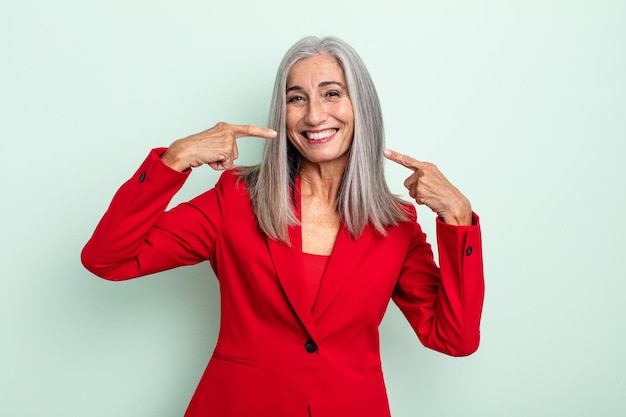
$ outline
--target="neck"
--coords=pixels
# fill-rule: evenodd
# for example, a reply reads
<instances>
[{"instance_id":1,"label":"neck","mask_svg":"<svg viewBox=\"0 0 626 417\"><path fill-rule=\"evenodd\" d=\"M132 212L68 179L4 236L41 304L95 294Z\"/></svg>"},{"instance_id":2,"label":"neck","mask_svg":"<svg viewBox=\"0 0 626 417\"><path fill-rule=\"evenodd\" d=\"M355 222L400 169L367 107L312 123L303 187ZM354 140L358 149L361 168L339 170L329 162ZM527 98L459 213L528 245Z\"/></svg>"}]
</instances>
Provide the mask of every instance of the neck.
<instances>
[{"instance_id":1,"label":"neck","mask_svg":"<svg viewBox=\"0 0 626 417\"><path fill-rule=\"evenodd\" d=\"M300 173L301 183L301 193L304 198L312 198L315 200L336 206L340 187L346 164L345 162L341 164L336 163L332 164L318 164L307 162L303 163Z\"/></svg>"}]
</instances>

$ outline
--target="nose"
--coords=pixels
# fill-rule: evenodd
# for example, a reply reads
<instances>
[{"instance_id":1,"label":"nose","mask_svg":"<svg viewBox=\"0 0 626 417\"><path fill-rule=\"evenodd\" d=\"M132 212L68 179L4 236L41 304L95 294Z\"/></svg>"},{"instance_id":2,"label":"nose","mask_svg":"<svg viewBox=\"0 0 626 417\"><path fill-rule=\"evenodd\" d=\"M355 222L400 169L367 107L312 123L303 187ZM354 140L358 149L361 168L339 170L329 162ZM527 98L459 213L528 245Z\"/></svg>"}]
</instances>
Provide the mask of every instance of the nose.
<instances>
[{"instance_id":1,"label":"nose","mask_svg":"<svg viewBox=\"0 0 626 417\"><path fill-rule=\"evenodd\" d=\"M313 99L314 100L309 100L305 117L305 122L309 125L313 126L317 126L323 123L327 119L327 115L326 110L324 105L321 101Z\"/></svg>"}]
</instances>

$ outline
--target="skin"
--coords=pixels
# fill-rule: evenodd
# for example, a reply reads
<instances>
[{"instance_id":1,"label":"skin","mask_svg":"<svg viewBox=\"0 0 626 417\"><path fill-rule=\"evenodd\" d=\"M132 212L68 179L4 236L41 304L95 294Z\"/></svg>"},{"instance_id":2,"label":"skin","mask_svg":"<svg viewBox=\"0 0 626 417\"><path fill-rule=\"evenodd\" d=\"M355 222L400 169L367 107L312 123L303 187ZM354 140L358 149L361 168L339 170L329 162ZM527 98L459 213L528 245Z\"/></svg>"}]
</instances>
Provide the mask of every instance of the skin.
<instances>
[{"instance_id":1,"label":"skin","mask_svg":"<svg viewBox=\"0 0 626 417\"><path fill-rule=\"evenodd\" d=\"M287 80L286 98L287 102L286 125L289 140L303 156L302 169L300 173L302 206L302 247L304 252L321 255L331 255L340 225L340 217L337 210L338 194L354 133L354 116L351 99L348 94L343 71L334 58L324 55L316 55L297 62L292 68ZM237 139L244 137L274 138L278 134L271 129L250 125L235 125L221 122L209 129L173 142L162 156L163 163L176 170L183 171L206 164L216 170L231 169L238 156ZM418 204L429 206L444 222L454 225L472 225L472 212L469 200L447 180L434 164L420 161L392 150L385 150L385 157L413 171L403 184Z\"/></svg>"},{"instance_id":2,"label":"skin","mask_svg":"<svg viewBox=\"0 0 626 417\"><path fill-rule=\"evenodd\" d=\"M276 137L277 133L272 129L251 125L237 125L220 122L211 128L201 132L173 142L167 150L161 157L162 161L171 168L180 172L206 164L216 170L223 170L233 168L234 162L238 157L238 152L236 140L243 137L258 137L268 139Z\"/></svg>"},{"instance_id":3,"label":"skin","mask_svg":"<svg viewBox=\"0 0 626 417\"><path fill-rule=\"evenodd\" d=\"M434 164L427 162L421 162L409 156L388 149L383 152L386 158L406 167L414 172L404 182L404 186L409 190L409 194L418 204L427 206L441 218L444 222L452 225L463 226L472 225L472 211L470 202L455 186L450 183Z\"/></svg>"},{"instance_id":4,"label":"skin","mask_svg":"<svg viewBox=\"0 0 626 417\"><path fill-rule=\"evenodd\" d=\"M302 200L301 219L303 252L321 255L331 255L340 225L340 217L337 209L339 189L348 158L348 154L354 134L354 115L343 72L335 59L326 55L317 55L297 62L292 68L287 80L287 93L286 127L289 139L303 157L301 174L301 196Z\"/></svg>"}]
</instances>

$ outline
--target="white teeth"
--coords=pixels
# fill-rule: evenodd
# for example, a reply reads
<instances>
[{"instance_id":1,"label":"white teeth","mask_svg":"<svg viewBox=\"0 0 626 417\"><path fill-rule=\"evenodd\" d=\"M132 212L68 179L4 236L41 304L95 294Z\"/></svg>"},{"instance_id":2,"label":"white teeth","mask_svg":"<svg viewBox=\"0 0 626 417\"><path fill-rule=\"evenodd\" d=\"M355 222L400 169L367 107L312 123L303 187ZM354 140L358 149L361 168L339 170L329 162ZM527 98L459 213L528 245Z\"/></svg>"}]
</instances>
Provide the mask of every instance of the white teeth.
<instances>
[{"instance_id":1,"label":"white teeth","mask_svg":"<svg viewBox=\"0 0 626 417\"><path fill-rule=\"evenodd\" d=\"M305 132L306 137L311 140L319 140L327 138L331 136L336 133L337 129L328 129L330 130L325 130L321 132Z\"/></svg>"}]
</instances>

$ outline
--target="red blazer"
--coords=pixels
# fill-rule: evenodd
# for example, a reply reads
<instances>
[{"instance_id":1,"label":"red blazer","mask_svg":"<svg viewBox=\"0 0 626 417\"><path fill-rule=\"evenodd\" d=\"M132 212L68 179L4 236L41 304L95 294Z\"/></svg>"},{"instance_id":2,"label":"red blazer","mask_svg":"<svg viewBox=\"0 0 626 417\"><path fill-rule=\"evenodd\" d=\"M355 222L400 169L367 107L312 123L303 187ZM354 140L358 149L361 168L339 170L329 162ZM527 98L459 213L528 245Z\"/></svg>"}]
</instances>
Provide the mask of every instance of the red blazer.
<instances>
[{"instance_id":1,"label":"red blazer","mask_svg":"<svg viewBox=\"0 0 626 417\"><path fill-rule=\"evenodd\" d=\"M86 268L104 279L123 280L209 259L220 284L221 302L221 324L217 345L187 410L185 417L382 417L390 415L380 360L378 328L391 298L398 305L425 346L453 356L469 355L477 349L479 342L479 326L484 292L480 232L476 215L474 226L458 227L438 222L437 229L440 269L434 263L432 251L416 221L414 208L411 221L387 229L387 237L368 227L356 241L341 227L321 285L315 305L311 308L303 278L300 227L290 228L291 247L266 237L258 228L244 183L231 171L224 172L215 187L192 200L166 212L166 207L189 173L175 172L163 164L156 149L149 156L133 177L120 188L82 253L82 261Z\"/></svg>"}]
</instances>

